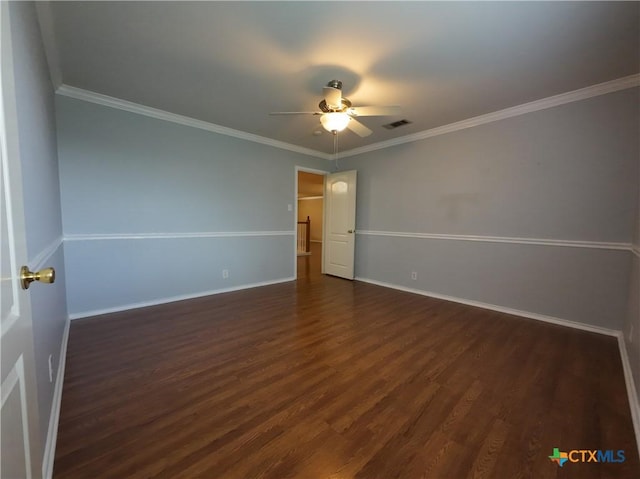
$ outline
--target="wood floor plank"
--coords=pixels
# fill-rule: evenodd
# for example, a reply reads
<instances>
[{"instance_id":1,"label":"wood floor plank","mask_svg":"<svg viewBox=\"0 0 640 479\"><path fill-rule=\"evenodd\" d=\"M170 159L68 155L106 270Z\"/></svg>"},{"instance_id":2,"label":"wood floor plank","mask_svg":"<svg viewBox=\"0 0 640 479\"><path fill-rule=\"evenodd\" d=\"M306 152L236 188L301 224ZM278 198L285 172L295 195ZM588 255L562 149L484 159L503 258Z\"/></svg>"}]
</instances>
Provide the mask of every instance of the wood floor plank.
<instances>
[{"instance_id":1,"label":"wood floor plank","mask_svg":"<svg viewBox=\"0 0 640 479\"><path fill-rule=\"evenodd\" d=\"M640 467L616 339L375 286L319 275L317 253L300 259L298 281L75 321L71 325L54 473L56 479L220 478L379 479L536 478L640 478ZM560 468L548 458L555 446L563 450L580 449L625 450L626 462L617 464L570 463Z\"/></svg>"}]
</instances>

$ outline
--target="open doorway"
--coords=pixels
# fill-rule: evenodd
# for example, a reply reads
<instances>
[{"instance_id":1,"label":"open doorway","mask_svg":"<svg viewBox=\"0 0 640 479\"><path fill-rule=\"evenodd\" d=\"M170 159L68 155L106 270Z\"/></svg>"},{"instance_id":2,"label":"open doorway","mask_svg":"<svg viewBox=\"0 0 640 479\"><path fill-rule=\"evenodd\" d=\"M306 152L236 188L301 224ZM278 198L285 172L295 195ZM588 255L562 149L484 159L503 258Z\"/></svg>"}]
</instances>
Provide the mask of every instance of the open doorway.
<instances>
[{"instance_id":1,"label":"open doorway","mask_svg":"<svg viewBox=\"0 0 640 479\"><path fill-rule=\"evenodd\" d=\"M324 178L325 172L296 167L296 217L297 221L295 249L296 259L296 277L300 279L320 275L322 271L322 249L324 218Z\"/></svg>"}]
</instances>

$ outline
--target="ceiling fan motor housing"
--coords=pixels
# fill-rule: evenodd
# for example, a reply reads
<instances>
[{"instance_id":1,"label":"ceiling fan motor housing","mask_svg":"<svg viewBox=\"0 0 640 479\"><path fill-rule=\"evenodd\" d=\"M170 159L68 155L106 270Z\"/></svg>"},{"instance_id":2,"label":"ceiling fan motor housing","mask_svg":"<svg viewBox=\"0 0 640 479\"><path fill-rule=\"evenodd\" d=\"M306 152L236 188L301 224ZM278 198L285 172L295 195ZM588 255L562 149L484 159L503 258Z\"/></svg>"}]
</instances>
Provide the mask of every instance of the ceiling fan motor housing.
<instances>
[{"instance_id":1,"label":"ceiling fan motor housing","mask_svg":"<svg viewBox=\"0 0 640 479\"><path fill-rule=\"evenodd\" d=\"M342 82L339 80L331 80L323 89L323 98L318 105L320 112L272 112L273 115L292 115L305 114L320 115L320 121L324 129L336 135L338 132L348 128L360 137L366 137L373 133L371 130L357 120L356 117L363 116L389 116L398 114L399 107L381 107L369 106L353 108L352 103L349 99L342 97Z\"/></svg>"},{"instance_id":2,"label":"ceiling fan motor housing","mask_svg":"<svg viewBox=\"0 0 640 479\"><path fill-rule=\"evenodd\" d=\"M341 108L334 108L330 107L324 99L319 103L319 107L322 111L326 113L333 112L346 112L352 105L351 101L345 98L341 98Z\"/></svg>"}]
</instances>

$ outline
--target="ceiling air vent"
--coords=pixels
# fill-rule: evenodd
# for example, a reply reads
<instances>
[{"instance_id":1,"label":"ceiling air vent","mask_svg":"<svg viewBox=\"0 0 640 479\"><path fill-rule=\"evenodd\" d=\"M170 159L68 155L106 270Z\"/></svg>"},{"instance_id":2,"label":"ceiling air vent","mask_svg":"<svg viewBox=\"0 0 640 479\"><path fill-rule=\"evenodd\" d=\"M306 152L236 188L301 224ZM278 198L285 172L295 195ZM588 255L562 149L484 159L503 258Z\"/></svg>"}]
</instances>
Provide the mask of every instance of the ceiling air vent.
<instances>
[{"instance_id":1,"label":"ceiling air vent","mask_svg":"<svg viewBox=\"0 0 640 479\"><path fill-rule=\"evenodd\" d=\"M390 130L412 123L404 118L403 120L399 120L388 124L382 125L385 128Z\"/></svg>"}]
</instances>

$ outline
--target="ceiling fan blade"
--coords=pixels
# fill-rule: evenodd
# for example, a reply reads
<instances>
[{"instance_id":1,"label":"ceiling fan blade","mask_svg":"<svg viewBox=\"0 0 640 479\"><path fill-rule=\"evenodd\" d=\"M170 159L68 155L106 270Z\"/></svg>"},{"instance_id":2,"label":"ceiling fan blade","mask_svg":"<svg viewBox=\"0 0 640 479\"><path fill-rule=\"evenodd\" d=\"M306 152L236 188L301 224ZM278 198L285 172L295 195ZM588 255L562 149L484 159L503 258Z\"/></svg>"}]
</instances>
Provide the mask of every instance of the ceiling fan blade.
<instances>
[{"instance_id":1,"label":"ceiling fan blade","mask_svg":"<svg viewBox=\"0 0 640 479\"><path fill-rule=\"evenodd\" d=\"M401 108L398 106L359 106L351 108L351 113L356 116L398 116L401 112Z\"/></svg>"},{"instance_id":2,"label":"ceiling fan blade","mask_svg":"<svg viewBox=\"0 0 640 479\"><path fill-rule=\"evenodd\" d=\"M347 125L348 130L349 129L361 137L366 137L371 135L372 131L367 127L358 121L354 118L352 118Z\"/></svg>"},{"instance_id":3,"label":"ceiling fan blade","mask_svg":"<svg viewBox=\"0 0 640 479\"><path fill-rule=\"evenodd\" d=\"M319 115L323 114L321 112L307 111L303 111L299 112L270 112L269 115L302 115L306 114L315 115Z\"/></svg>"},{"instance_id":4,"label":"ceiling fan blade","mask_svg":"<svg viewBox=\"0 0 640 479\"><path fill-rule=\"evenodd\" d=\"M327 86L323 88L323 95L326 103L329 107L334 108L342 108L342 93L340 89Z\"/></svg>"}]
</instances>

